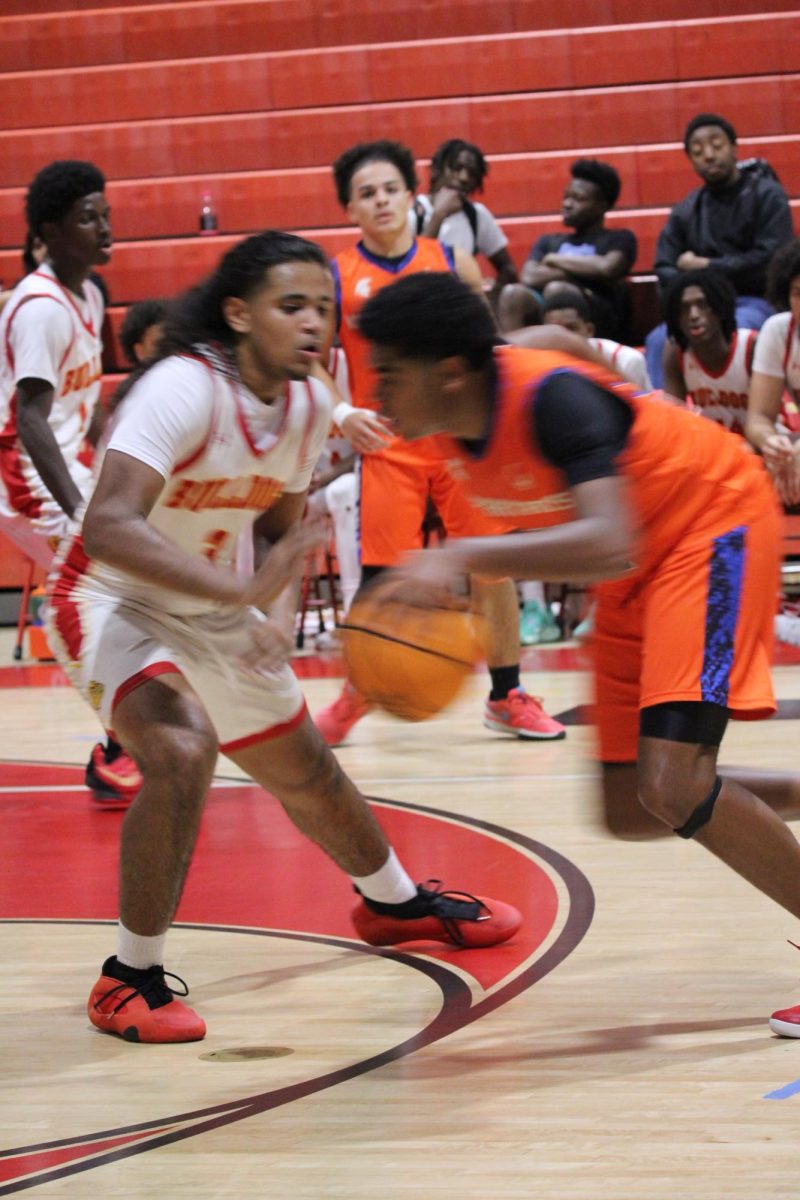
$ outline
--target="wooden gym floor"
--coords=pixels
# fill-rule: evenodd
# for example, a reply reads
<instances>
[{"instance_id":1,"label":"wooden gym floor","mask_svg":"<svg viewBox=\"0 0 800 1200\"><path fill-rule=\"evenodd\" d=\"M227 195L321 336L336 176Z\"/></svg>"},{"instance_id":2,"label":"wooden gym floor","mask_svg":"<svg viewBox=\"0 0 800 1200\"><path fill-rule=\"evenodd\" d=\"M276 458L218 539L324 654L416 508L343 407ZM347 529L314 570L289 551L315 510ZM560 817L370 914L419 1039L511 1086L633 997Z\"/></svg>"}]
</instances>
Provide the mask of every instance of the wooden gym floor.
<instances>
[{"instance_id":1,"label":"wooden gym floor","mask_svg":"<svg viewBox=\"0 0 800 1200\"><path fill-rule=\"evenodd\" d=\"M95 808L82 786L82 767L97 736L94 718L53 667L0 668L0 898L1 1196L29 1190L31 1197L124 1197L403 1200L407 1197L570 1200L748 1200L796 1197L800 1043L773 1038L765 1022L771 1009L800 1000L800 956L785 939L800 940L794 921L693 845L674 840L634 845L612 841L597 825L592 729L578 722L563 743L527 744L491 734L479 722L485 678L478 674L450 712L416 727L370 713L338 754L370 798L415 877L511 899L526 913L525 931L512 944L489 951L375 951L356 942L348 925L349 885L288 823L276 805L222 760L166 965L184 978L210 1029L206 1042L176 1047L132 1046L94 1031L85 1017L85 996L114 940L116 847L121 815ZM777 768L797 762L800 665L775 670L782 720L731 727L723 760ZM580 722L589 687L581 655L558 648L527 653L525 681L554 711ZM337 694L339 661L312 657L298 661L312 713ZM0 662L11 663L11 634L1 633Z\"/></svg>"}]
</instances>

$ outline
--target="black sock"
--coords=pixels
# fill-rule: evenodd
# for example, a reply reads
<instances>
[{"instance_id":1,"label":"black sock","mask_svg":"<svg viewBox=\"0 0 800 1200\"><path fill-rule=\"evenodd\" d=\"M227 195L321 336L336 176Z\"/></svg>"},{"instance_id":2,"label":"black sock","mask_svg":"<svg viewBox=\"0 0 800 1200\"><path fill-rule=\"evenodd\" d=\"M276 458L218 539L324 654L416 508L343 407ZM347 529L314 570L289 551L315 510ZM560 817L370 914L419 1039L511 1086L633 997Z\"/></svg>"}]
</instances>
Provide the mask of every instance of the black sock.
<instances>
[{"instance_id":1,"label":"black sock","mask_svg":"<svg viewBox=\"0 0 800 1200\"><path fill-rule=\"evenodd\" d=\"M107 764L112 764L123 751L121 746L111 735L107 735L106 743L104 749L104 757Z\"/></svg>"},{"instance_id":2,"label":"black sock","mask_svg":"<svg viewBox=\"0 0 800 1200\"><path fill-rule=\"evenodd\" d=\"M115 956L111 956L103 965L103 974L127 983L134 983L138 982L147 974L153 970L153 967L145 968L136 968L120 962Z\"/></svg>"},{"instance_id":3,"label":"black sock","mask_svg":"<svg viewBox=\"0 0 800 1200\"><path fill-rule=\"evenodd\" d=\"M365 896L356 887L355 889L363 898L364 902L370 910L378 914L394 916L401 919L414 917L420 914L421 910L419 891L417 895L402 903L388 903L373 900Z\"/></svg>"},{"instance_id":4,"label":"black sock","mask_svg":"<svg viewBox=\"0 0 800 1200\"><path fill-rule=\"evenodd\" d=\"M520 669L518 663L513 666L490 668L490 673L492 684L490 696L490 701L497 701L505 699L511 690L520 687Z\"/></svg>"}]
</instances>

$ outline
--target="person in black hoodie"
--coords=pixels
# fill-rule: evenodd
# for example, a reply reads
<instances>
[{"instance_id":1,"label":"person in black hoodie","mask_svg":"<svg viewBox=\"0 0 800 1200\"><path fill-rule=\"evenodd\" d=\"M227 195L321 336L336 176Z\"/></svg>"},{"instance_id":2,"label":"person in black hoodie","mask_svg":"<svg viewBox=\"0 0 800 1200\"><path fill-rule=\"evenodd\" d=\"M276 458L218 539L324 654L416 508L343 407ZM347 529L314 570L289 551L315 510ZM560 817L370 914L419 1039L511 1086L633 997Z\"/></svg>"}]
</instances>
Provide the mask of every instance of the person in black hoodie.
<instances>
[{"instance_id":1,"label":"person in black hoodie","mask_svg":"<svg viewBox=\"0 0 800 1200\"><path fill-rule=\"evenodd\" d=\"M713 113L700 113L689 122L684 135L684 149L702 184L674 206L657 242L655 269L662 292L682 271L713 268L726 276L734 286L738 295L736 316L739 327L758 329L773 311L764 298L767 267L774 252L793 237L792 219L787 197L771 166L761 158L737 162L737 135L728 119ZM646 346L648 368L654 384L661 387L663 350L667 328L661 324L648 335Z\"/></svg>"}]
</instances>

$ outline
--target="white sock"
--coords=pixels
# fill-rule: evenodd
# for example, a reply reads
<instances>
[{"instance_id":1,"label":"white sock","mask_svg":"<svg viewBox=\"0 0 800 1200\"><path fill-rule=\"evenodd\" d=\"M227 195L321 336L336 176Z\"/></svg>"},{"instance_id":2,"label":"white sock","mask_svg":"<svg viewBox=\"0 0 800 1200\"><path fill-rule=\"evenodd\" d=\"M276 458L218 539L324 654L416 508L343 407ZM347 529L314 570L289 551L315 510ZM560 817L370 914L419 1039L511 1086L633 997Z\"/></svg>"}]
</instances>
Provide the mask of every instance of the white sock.
<instances>
[{"instance_id":1,"label":"white sock","mask_svg":"<svg viewBox=\"0 0 800 1200\"><path fill-rule=\"evenodd\" d=\"M519 585L519 590L522 597L523 603L532 602L537 602L545 607L545 597L544 584L538 581L522 581Z\"/></svg>"},{"instance_id":2,"label":"white sock","mask_svg":"<svg viewBox=\"0 0 800 1200\"><path fill-rule=\"evenodd\" d=\"M393 849L390 848L387 860L376 872L364 877L349 876L362 894L369 899L385 904L401 904L417 896L417 888L400 863Z\"/></svg>"},{"instance_id":3,"label":"white sock","mask_svg":"<svg viewBox=\"0 0 800 1200\"><path fill-rule=\"evenodd\" d=\"M116 957L119 962L135 969L145 970L152 965L162 965L166 933L152 937L137 935L126 929L120 921L118 928Z\"/></svg>"}]
</instances>

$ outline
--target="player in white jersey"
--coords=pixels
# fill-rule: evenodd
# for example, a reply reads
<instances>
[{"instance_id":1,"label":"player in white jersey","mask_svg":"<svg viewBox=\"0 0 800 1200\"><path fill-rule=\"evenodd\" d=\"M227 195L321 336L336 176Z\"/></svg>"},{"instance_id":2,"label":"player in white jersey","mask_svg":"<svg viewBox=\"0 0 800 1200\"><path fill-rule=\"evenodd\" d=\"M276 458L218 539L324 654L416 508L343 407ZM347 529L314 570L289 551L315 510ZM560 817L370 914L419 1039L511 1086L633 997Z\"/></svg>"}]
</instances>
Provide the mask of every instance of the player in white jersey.
<instances>
[{"instance_id":1,"label":"player in white jersey","mask_svg":"<svg viewBox=\"0 0 800 1200\"><path fill-rule=\"evenodd\" d=\"M712 270L702 269L681 273L668 288L664 298L665 321L670 340L665 344L663 359L664 391L697 411L701 415L740 435L744 435L750 381L758 331L736 327L736 292L726 277Z\"/></svg>"},{"instance_id":2,"label":"player in white jersey","mask_svg":"<svg viewBox=\"0 0 800 1200\"><path fill-rule=\"evenodd\" d=\"M605 338L596 338L589 303L576 288L570 288L549 293L542 305L542 320L544 325L558 325L586 340L589 344L616 373L628 379L643 391L651 391L652 387L647 371L644 355L633 347Z\"/></svg>"},{"instance_id":3,"label":"player in white jersey","mask_svg":"<svg viewBox=\"0 0 800 1200\"><path fill-rule=\"evenodd\" d=\"M768 297L778 312L767 320L760 331L753 367L748 409L747 438L762 453L784 503L791 506L800 503L800 439L791 437L781 425L792 427L793 421L787 421L785 409L790 406L790 417L794 416L800 403L800 239L795 239L777 252L768 271Z\"/></svg>"},{"instance_id":4,"label":"player in white jersey","mask_svg":"<svg viewBox=\"0 0 800 1200\"><path fill-rule=\"evenodd\" d=\"M203 1038L205 1023L166 986L162 962L166 932L175 914L219 749L280 801L293 821L348 874L362 896L351 914L358 934L372 944L390 945L424 936L473 946L493 944L515 933L521 918L511 906L439 893L414 885L389 846L376 818L315 728L289 665L296 587L306 554L320 536L302 517L310 475L330 425L331 397L319 382L310 379L329 331L334 301L332 276L320 247L288 234L267 232L245 239L225 255L215 273L172 309L156 361L144 365L115 419L95 489L81 527L60 555L51 583L50 627L62 661L89 703L112 720L142 769L143 786L125 819L122 832L118 942L89 998L89 1018L96 1027L131 1041L178 1042ZM245 579L234 568L236 539L255 513L256 571Z\"/></svg>"},{"instance_id":5,"label":"player in white jersey","mask_svg":"<svg viewBox=\"0 0 800 1200\"><path fill-rule=\"evenodd\" d=\"M88 493L91 473L77 458L99 399L101 375L101 330L104 308L100 291L88 278L93 267L110 261L111 235L104 177L94 165L76 160L50 163L32 181L26 197L26 214L32 238L42 239L48 249L44 260L15 287L0 316L0 530L41 566L49 568L55 549L74 513ZM94 747L85 779L99 801L116 805L128 803L142 782L137 768L114 739Z\"/></svg>"}]
</instances>

